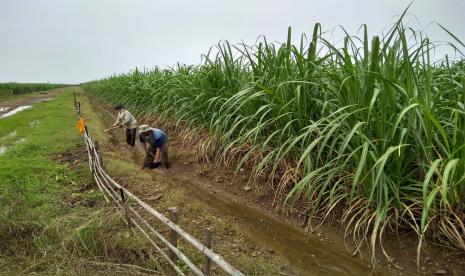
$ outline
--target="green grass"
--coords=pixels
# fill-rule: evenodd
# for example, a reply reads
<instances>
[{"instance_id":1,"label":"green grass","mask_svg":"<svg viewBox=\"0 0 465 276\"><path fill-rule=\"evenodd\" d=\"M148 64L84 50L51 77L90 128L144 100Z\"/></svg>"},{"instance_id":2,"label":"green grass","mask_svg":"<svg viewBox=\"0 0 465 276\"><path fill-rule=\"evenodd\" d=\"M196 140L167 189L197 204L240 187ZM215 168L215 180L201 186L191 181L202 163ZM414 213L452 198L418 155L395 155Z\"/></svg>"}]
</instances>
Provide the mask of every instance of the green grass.
<instances>
[{"instance_id":1,"label":"green grass","mask_svg":"<svg viewBox=\"0 0 465 276\"><path fill-rule=\"evenodd\" d=\"M0 173L2 194L11 193L18 195L13 197L5 197L5 199L18 198L33 215L42 213L43 209L52 209L53 200L61 186L70 181L63 181L65 176L76 180L76 174L64 165L58 165L52 160L53 156L59 153L68 151L78 146L80 138L72 128L74 121L71 108L63 110L63 105L69 97L61 97L54 102L37 104L31 109L0 121L0 133L1 145L7 147L6 153L0 157Z\"/></svg>"},{"instance_id":2,"label":"green grass","mask_svg":"<svg viewBox=\"0 0 465 276\"><path fill-rule=\"evenodd\" d=\"M222 41L206 55L202 64L194 66L179 66L169 69L138 70L83 84L85 89L113 103L122 102L133 112L141 117L155 118L170 128L189 128L200 141L199 151L207 158L216 158L250 169L252 180L263 180L279 196L286 193L285 200L291 204L303 198L313 215L326 216L341 209L343 222L356 241L369 241L374 252L379 237L384 233L407 229L417 232L421 241L427 236L444 244L465 250L465 234L463 203L465 196L465 76L465 61L461 55L455 60L445 57L437 61L431 60L436 45L422 33L403 25L403 14L383 37L368 37L367 27L362 25L360 38L347 34L342 46L333 45L317 23L311 36L302 36L300 44L294 45L290 28L286 42L281 44L268 42L265 38L259 39L256 45L233 45ZM452 36L450 44L455 49L461 49L465 44Z\"/></svg>"},{"instance_id":3,"label":"green grass","mask_svg":"<svg viewBox=\"0 0 465 276\"><path fill-rule=\"evenodd\" d=\"M69 90L52 101L36 104L30 109L0 120L0 145L8 147L4 155L0 155L0 233L0 271L10 275L19 273L62 274L89 274L112 273L130 274L136 268L123 265L122 263L157 269L158 265L155 258L142 257L148 250L144 241L136 236L129 236L121 215L112 205L106 205L100 192L93 187L93 183L86 160L85 148L80 135L75 128L76 118L72 106L73 94Z\"/></svg>"},{"instance_id":4,"label":"green grass","mask_svg":"<svg viewBox=\"0 0 465 276\"><path fill-rule=\"evenodd\" d=\"M14 95L33 92L40 91L50 90L51 89L64 87L69 85L61 84L39 83L17 83L12 82L8 83L0 83L0 96L10 95Z\"/></svg>"}]
</instances>

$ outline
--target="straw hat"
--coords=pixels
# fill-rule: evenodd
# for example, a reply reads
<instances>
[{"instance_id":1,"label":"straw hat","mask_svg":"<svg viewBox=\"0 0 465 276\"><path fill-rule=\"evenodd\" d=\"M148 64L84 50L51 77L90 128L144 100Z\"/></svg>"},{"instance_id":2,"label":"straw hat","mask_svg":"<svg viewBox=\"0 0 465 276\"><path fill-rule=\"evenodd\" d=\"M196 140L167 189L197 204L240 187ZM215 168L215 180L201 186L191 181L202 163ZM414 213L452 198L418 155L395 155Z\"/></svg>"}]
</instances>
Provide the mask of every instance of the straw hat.
<instances>
[{"instance_id":1,"label":"straw hat","mask_svg":"<svg viewBox=\"0 0 465 276\"><path fill-rule=\"evenodd\" d=\"M140 125L138 128L138 132L139 134L144 133L152 129L151 128L151 127L147 125L143 124L145 125Z\"/></svg>"}]
</instances>

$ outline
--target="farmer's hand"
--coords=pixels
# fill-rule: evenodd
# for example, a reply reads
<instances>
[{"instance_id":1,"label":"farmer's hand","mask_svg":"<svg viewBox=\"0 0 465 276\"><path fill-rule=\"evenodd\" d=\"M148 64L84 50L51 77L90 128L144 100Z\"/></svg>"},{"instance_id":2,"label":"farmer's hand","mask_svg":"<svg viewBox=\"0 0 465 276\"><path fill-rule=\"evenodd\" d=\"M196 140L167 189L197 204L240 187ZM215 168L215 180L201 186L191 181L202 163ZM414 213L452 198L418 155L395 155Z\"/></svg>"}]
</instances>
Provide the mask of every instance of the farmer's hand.
<instances>
[{"instance_id":1,"label":"farmer's hand","mask_svg":"<svg viewBox=\"0 0 465 276\"><path fill-rule=\"evenodd\" d=\"M155 160L155 162L160 162L161 161L160 156L160 151L157 151L156 155L154 156Z\"/></svg>"}]
</instances>

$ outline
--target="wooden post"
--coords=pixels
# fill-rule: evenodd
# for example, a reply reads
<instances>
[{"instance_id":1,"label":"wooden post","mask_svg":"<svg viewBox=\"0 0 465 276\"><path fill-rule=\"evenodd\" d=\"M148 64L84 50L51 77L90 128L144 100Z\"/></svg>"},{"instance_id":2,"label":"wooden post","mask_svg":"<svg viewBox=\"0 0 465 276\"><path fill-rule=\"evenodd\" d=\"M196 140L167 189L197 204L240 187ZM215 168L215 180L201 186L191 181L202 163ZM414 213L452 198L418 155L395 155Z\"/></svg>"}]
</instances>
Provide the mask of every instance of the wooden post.
<instances>
[{"instance_id":1,"label":"wooden post","mask_svg":"<svg viewBox=\"0 0 465 276\"><path fill-rule=\"evenodd\" d=\"M212 229L208 227L207 229L206 227L205 237L205 241L204 246L210 249L211 249L212 245ZM211 262L210 258L206 255L205 254L204 273L206 275L210 275L210 270L211 272L210 265L211 267Z\"/></svg>"},{"instance_id":2,"label":"wooden post","mask_svg":"<svg viewBox=\"0 0 465 276\"><path fill-rule=\"evenodd\" d=\"M127 206L127 197L126 199L125 194L123 188L120 188L121 202L122 205L124 209L125 217L127 224L130 230L132 229L131 221L130 218Z\"/></svg>"},{"instance_id":3,"label":"wooden post","mask_svg":"<svg viewBox=\"0 0 465 276\"><path fill-rule=\"evenodd\" d=\"M173 223L177 224L178 222L178 209L175 207L171 207L170 209L169 207L170 213L170 218ZM172 229L170 231L170 242L173 246L177 248L177 232ZM175 264L177 260L177 257L172 251L170 254L170 258Z\"/></svg>"}]
</instances>

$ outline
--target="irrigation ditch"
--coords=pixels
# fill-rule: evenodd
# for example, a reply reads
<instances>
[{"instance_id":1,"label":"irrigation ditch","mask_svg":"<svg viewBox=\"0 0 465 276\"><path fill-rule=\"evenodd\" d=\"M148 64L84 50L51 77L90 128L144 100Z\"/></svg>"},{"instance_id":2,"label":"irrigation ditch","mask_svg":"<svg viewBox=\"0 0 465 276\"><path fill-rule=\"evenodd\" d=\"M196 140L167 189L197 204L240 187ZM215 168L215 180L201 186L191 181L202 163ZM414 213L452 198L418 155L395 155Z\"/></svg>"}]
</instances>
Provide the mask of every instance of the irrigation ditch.
<instances>
[{"instance_id":1,"label":"irrigation ditch","mask_svg":"<svg viewBox=\"0 0 465 276\"><path fill-rule=\"evenodd\" d=\"M78 126L80 127L82 136L86 144L89 164L89 168L99 189L108 203L113 201L117 204L124 216L127 224L131 231L137 229L148 242L154 247L173 269L174 272L179 275L185 275L184 270L178 265L178 260L182 261L194 275L210 275L211 271L211 263L215 264L225 272L230 275L245 275L229 263L221 256L215 253L211 248L211 244L213 236L211 229L205 228L205 241L202 243L195 238L176 224L178 220L178 212L176 207L170 208L171 219L169 219L153 208L116 182L113 178L106 173L103 166L103 162L99 148L98 142L92 140L88 128L84 124L84 119L82 115L80 103L74 94L74 107L79 120ZM203 271L186 256L177 246L178 238L182 238L190 244L197 251L204 255ZM165 237L143 216L142 212L146 215L167 227L170 231L169 237ZM158 240L171 252L168 254L154 241Z\"/></svg>"},{"instance_id":2,"label":"irrigation ditch","mask_svg":"<svg viewBox=\"0 0 465 276\"><path fill-rule=\"evenodd\" d=\"M231 238L225 243L226 233L210 223L205 223L197 230L193 225L198 225L195 216L189 215L186 211L193 202L184 204L183 201L168 199L163 195L162 210L167 218L171 214L164 211L173 206L179 206L181 211L188 216L182 220L193 220L194 224L190 223L184 226L198 237L203 237L203 228L214 226L216 239L221 236L222 242L215 248L237 267L244 268L247 274L252 271L244 262L238 261L237 256L223 247L228 243L236 253L237 245L252 243L253 246L243 252L253 261L259 260L254 254L258 251L262 256L273 255L289 268L281 269L288 275L373 275L428 275L441 267L455 275L462 275L460 254L429 246L420 265L421 270L417 271L415 261L415 237L406 233L387 239L385 245L392 258L390 261L383 261L382 256L377 256L376 269L364 262L367 251L362 251L360 255L352 256L346 251L343 235L337 225L332 226L326 225L322 226L316 232L306 233L300 226L302 217L296 221L291 217L275 214L261 201L259 195L244 192L236 194L236 190L241 190L246 182L231 170L212 164L208 165L200 161L190 147L186 146L182 133L175 133L170 140L170 148L173 162L168 171L146 172L153 183L140 182L141 178L131 173L119 172L119 167L114 165L114 160L119 160L122 155L127 162L140 162L143 154L137 150L126 150L118 134L110 135L108 141L97 134L93 136L102 139L101 148L105 148L104 157L109 159L105 163L115 179L121 179L121 183L145 201L151 203L160 191L172 193L185 192L189 196L183 200L199 201L209 207L214 216L225 218L228 224L242 228L247 239L241 243ZM88 118L92 128L102 129L103 125L111 124L114 120L111 106L107 102L83 91L76 94L85 98L84 103L90 102L89 108L95 114ZM157 125L149 118L141 118L143 122ZM393 268L396 263L400 268ZM161 186L156 182L165 183Z\"/></svg>"}]
</instances>

